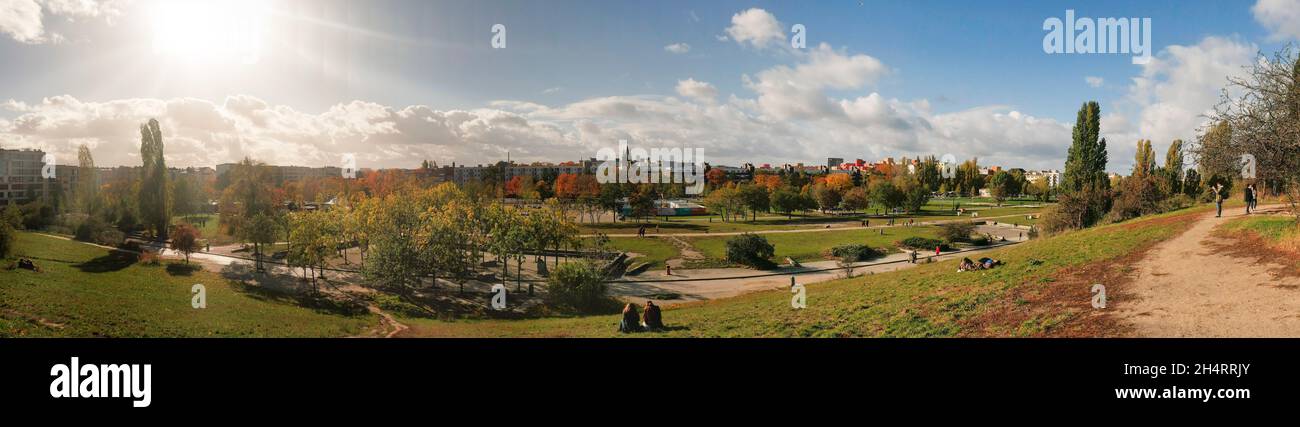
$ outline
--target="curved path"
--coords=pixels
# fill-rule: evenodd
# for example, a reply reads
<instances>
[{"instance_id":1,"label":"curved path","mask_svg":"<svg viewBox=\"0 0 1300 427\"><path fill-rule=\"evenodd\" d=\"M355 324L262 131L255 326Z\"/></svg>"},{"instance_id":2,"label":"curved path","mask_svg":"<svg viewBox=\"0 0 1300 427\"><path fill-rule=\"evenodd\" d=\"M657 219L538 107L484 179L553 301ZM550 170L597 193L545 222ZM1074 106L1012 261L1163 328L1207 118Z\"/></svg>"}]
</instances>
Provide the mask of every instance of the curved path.
<instances>
[{"instance_id":1,"label":"curved path","mask_svg":"<svg viewBox=\"0 0 1300 427\"><path fill-rule=\"evenodd\" d=\"M1115 301L1116 313L1122 321L1133 326L1133 333L1139 336L1160 337L1300 337L1300 277L1274 275L1270 270L1295 267L1269 262L1258 262L1256 258L1230 254L1231 245L1240 244L1236 239L1215 236L1213 232L1216 227L1232 219L1244 216L1243 212L1235 208L1218 219L1212 211L1201 217L1188 231L1151 249L1137 267L1136 278L1128 285L1126 298ZM1261 210L1275 210L1281 206L1264 206Z\"/></svg>"},{"instance_id":2,"label":"curved path","mask_svg":"<svg viewBox=\"0 0 1300 427\"><path fill-rule=\"evenodd\" d=\"M714 236L729 236L747 234L770 234L793 233L820 232L853 230L907 227L900 223L895 225L855 226L831 226L790 229L743 231L708 233L702 232L680 233L657 233L647 230L647 236L709 237ZM1031 213L1015 214L987 217L960 217L950 220L927 221L914 223L912 227L943 224L955 222L978 221L987 221L1002 218L1021 217L1032 214L1037 215L1042 212L1033 212ZM605 237L638 237L637 233L620 233L618 234L604 234ZM578 237L597 237L601 234L583 234ZM848 220L843 223L859 222L854 220Z\"/></svg>"}]
</instances>

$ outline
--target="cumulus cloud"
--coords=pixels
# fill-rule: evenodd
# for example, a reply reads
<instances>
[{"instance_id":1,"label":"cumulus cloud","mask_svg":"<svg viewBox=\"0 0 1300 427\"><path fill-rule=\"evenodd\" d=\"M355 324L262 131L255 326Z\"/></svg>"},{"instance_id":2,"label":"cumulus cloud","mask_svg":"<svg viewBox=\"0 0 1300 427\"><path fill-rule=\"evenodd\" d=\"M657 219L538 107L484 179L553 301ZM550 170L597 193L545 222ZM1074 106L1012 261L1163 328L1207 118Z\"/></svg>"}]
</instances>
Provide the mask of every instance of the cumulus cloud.
<instances>
[{"instance_id":1,"label":"cumulus cloud","mask_svg":"<svg viewBox=\"0 0 1300 427\"><path fill-rule=\"evenodd\" d=\"M1084 79L1087 84L1091 87L1096 88L1101 88L1104 84L1104 80L1102 77L1090 76L1086 76Z\"/></svg>"},{"instance_id":2,"label":"cumulus cloud","mask_svg":"<svg viewBox=\"0 0 1300 427\"><path fill-rule=\"evenodd\" d=\"M19 42L29 44L56 43L63 40L63 36L47 30L45 18L60 17L71 21L95 19L101 19L111 22L121 14L126 1L112 0L103 1L91 0L6 0L0 3L0 33L4 33Z\"/></svg>"},{"instance_id":3,"label":"cumulus cloud","mask_svg":"<svg viewBox=\"0 0 1300 427\"><path fill-rule=\"evenodd\" d=\"M717 89L711 83L697 81L692 78L684 80L679 80L676 86L676 92L682 96L705 101L711 101L715 99L718 93Z\"/></svg>"},{"instance_id":4,"label":"cumulus cloud","mask_svg":"<svg viewBox=\"0 0 1300 427\"><path fill-rule=\"evenodd\" d=\"M1152 140L1157 147L1166 146L1176 139L1193 140L1219 101L1229 77L1244 75L1244 68L1255 60L1259 48L1255 44L1232 38L1210 36L1193 45L1171 45L1162 50L1148 63L1142 66L1140 74L1134 78L1123 101L1116 103L1122 113L1133 114L1135 123L1103 121L1103 134L1110 141L1111 170L1126 172L1135 152L1134 144L1138 138ZM1112 128L1112 123L1120 124L1120 128Z\"/></svg>"},{"instance_id":5,"label":"cumulus cloud","mask_svg":"<svg viewBox=\"0 0 1300 427\"><path fill-rule=\"evenodd\" d=\"M1275 40L1300 39L1300 0L1258 0L1251 10L1256 20L1272 32L1272 36Z\"/></svg>"},{"instance_id":6,"label":"cumulus cloud","mask_svg":"<svg viewBox=\"0 0 1300 427\"><path fill-rule=\"evenodd\" d=\"M757 104L767 114L779 119L815 119L847 116L844 105L826 96L826 89L843 90L859 89L878 80L888 72L888 68L876 58L863 54L850 55L833 49L825 44L821 44L804 57L802 62L794 66L780 65L763 71L752 77L747 75L743 78L747 86L758 94Z\"/></svg>"},{"instance_id":7,"label":"cumulus cloud","mask_svg":"<svg viewBox=\"0 0 1300 427\"><path fill-rule=\"evenodd\" d=\"M781 25L773 14L763 9L757 8L752 8L732 15L731 24L726 30L726 35L732 40L742 45L748 45L758 48L763 48L784 40L785 33Z\"/></svg>"},{"instance_id":8,"label":"cumulus cloud","mask_svg":"<svg viewBox=\"0 0 1300 427\"><path fill-rule=\"evenodd\" d=\"M683 54L687 53L691 50L691 46L688 44L683 42L681 43L675 43L665 46L664 50L670 53L677 54Z\"/></svg>"}]
</instances>

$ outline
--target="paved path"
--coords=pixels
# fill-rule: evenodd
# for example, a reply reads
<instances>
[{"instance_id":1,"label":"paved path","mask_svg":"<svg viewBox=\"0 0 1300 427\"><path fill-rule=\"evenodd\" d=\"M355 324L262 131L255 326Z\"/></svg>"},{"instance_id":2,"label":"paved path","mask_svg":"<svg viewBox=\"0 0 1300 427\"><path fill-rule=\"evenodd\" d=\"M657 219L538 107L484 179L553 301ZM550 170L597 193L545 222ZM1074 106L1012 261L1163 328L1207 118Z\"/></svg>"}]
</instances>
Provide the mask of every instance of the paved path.
<instances>
[{"instance_id":1,"label":"paved path","mask_svg":"<svg viewBox=\"0 0 1300 427\"><path fill-rule=\"evenodd\" d=\"M856 226L829 226L794 229L746 231L707 233L702 232L682 233L654 233L653 228L647 227L647 236L669 236L692 237L727 236L746 234L769 234L792 233L821 232L905 227L906 218L900 218L893 227L888 225ZM1029 215L1037 215L1041 212L1033 212L1033 213L1005 215L989 217L976 217L964 216L948 220L917 222L912 225L914 227L918 226L935 225L954 222L981 221L996 222L992 221L1001 218L1022 217ZM607 237L638 237L637 233L621 233L619 234L603 234ZM598 237L598 234L583 234L579 237ZM887 218L873 218L871 222L882 221L887 221ZM860 222L855 220L846 220L845 223ZM630 223L630 227L636 223Z\"/></svg>"},{"instance_id":2,"label":"paved path","mask_svg":"<svg viewBox=\"0 0 1300 427\"><path fill-rule=\"evenodd\" d=\"M1137 266L1137 276L1128 289L1134 300L1116 302L1116 315L1133 326L1137 335L1153 337L1300 337L1300 277L1274 275L1268 270L1293 267L1269 262L1259 263L1255 258L1230 255L1219 247L1239 243L1234 239L1213 236L1212 231L1221 224L1245 214L1236 208L1217 219L1212 211L1202 217L1186 232L1153 248ZM1276 210L1281 206L1267 206L1260 210Z\"/></svg>"}]
</instances>

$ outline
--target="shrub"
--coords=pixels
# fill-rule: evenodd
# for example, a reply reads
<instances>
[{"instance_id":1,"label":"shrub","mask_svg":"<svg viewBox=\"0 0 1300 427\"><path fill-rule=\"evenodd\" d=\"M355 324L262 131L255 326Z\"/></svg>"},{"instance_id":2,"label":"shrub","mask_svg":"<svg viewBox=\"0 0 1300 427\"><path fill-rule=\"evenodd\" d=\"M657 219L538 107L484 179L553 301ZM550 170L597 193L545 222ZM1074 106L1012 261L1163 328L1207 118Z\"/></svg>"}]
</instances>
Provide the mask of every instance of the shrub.
<instances>
[{"instance_id":1,"label":"shrub","mask_svg":"<svg viewBox=\"0 0 1300 427\"><path fill-rule=\"evenodd\" d=\"M0 221L0 259L7 258L13 251L15 244L16 236L17 232L12 225L4 221Z\"/></svg>"},{"instance_id":2,"label":"shrub","mask_svg":"<svg viewBox=\"0 0 1300 427\"><path fill-rule=\"evenodd\" d=\"M965 242L970 241L971 236L974 232L976 225L972 222L949 222L940 225L939 235L943 239L949 242Z\"/></svg>"},{"instance_id":3,"label":"shrub","mask_svg":"<svg viewBox=\"0 0 1300 427\"><path fill-rule=\"evenodd\" d=\"M1058 204L1045 211L1039 224L1042 230L1049 234L1053 234L1069 230L1086 228L1096 223L1110 210L1111 198L1109 190L1092 189L1059 195Z\"/></svg>"},{"instance_id":4,"label":"shrub","mask_svg":"<svg viewBox=\"0 0 1300 427\"><path fill-rule=\"evenodd\" d=\"M56 219L56 213L54 207L39 201L33 201L22 205L19 208L22 218L24 228L30 230L40 230L54 223Z\"/></svg>"},{"instance_id":5,"label":"shrub","mask_svg":"<svg viewBox=\"0 0 1300 427\"><path fill-rule=\"evenodd\" d=\"M590 262L581 261L564 263L551 272L548 278L547 297L548 304L561 308L574 310L580 312L591 312L600 310L608 306L609 299L605 296L606 286L603 282L605 278L600 267Z\"/></svg>"},{"instance_id":6,"label":"shrub","mask_svg":"<svg viewBox=\"0 0 1300 427\"><path fill-rule=\"evenodd\" d=\"M87 242L93 242L101 232L108 229L108 225L98 218L92 217L83 221L76 228L74 234L74 239Z\"/></svg>"},{"instance_id":7,"label":"shrub","mask_svg":"<svg viewBox=\"0 0 1300 427\"><path fill-rule=\"evenodd\" d=\"M1113 205L1109 214L1109 220L1116 222L1160 212L1160 203L1164 199L1164 195L1160 190L1154 177L1147 175L1140 175L1124 179L1120 184L1116 194L1113 199Z\"/></svg>"},{"instance_id":8,"label":"shrub","mask_svg":"<svg viewBox=\"0 0 1300 427\"><path fill-rule=\"evenodd\" d=\"M832 247L829 251L830 255L841 260L846 260L850 262L857 262L876 258L882 256L882 252L862 244L849 244Z\"/></svg>"},{"instance_id":9,"label":"shrub","mask_svg":"<svg viewBox=\"0 0 1300 427\"><path fill-rule=\"evenodd\" d=\"M970 244L977 246L986 246L991 243L989 238L985 236L977 236L969 239Z\"/></svg>"},{"instance_id":10,"label":"shrub","mask_svg":"<svg viewBox=\"0 0 1300 427\"><path fill-rule=\"evenodd\" d=\"M769 259L774 256L774 247L763 237L750 232L727 239L726 244L726 256L728 261L735 263L760 269L770 269L776 265Z\"/></svg>"},{"instance_id":11,"label":"shrub","mask_svg":"<svg viewBox=\"0 0 1300 427\"><path fill-rule=\"evenodd\" d=\"M903 248L915 250L934 250L934 248L938 247L942 250L948 250L952 248L942 240L915 236L913 237L909 237L897 242L896 244Z\"/></svg>"}]
</instances>

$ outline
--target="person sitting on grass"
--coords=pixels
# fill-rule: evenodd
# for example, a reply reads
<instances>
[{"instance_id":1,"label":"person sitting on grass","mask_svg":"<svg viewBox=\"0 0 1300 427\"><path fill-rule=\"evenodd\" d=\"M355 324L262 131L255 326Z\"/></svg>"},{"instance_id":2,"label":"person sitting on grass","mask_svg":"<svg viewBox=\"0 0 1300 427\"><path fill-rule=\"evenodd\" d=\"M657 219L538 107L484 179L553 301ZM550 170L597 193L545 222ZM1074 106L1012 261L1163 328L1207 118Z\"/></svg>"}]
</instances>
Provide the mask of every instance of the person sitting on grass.
<instances>
[{"instance_id":1,"label":"person sitting on grass","mask_svg":"<svg viewBox=\"0 0 1300 427\"><path fill-rule=\"evenodd\" d=\"M645 307L643 317L644 320L643 325L648 331L656 331L664 328L660 308L651 301L647 301Z\"/></svg>"},{"instance_id":2,"label":"person sitting on grass","mask_svg":"<svg viewBox=\"0 0 1300 427\"><path fill-rule=\"evenodd\" d=\"M640 318L634 304L628 302L623 309L623 317L620 323L619 331L625 333L641 332Z\"/></svg>"}]
</instances>

